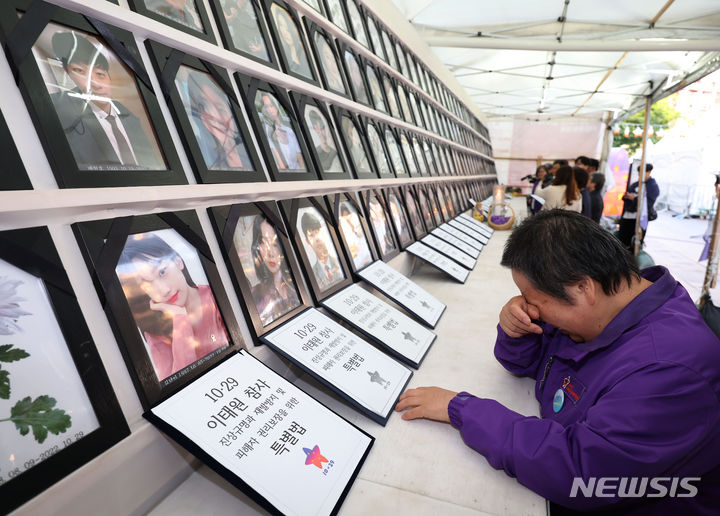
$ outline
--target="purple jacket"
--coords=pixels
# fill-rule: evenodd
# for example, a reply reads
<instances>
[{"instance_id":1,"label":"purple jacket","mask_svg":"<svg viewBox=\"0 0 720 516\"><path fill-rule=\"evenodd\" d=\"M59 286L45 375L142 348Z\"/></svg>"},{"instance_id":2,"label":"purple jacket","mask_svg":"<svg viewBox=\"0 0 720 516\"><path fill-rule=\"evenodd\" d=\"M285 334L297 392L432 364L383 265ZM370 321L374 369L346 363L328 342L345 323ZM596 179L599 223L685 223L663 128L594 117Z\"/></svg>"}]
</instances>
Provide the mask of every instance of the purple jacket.
<instances>
[{"instance_id":1,"label":"purple jacket","mask_svg":"<svg viewBox=\"0 0 720 516\"><path fill-rule=\"evenodd\" d=\"M556 503L575 509L607 508L614 514L717 514L720 509L720 341L706 325L684 288L662 266L644 269L641 274L653 283L619 313L596 339L577 344L548 324L543 324L543 334L511 338L499 326L494 355L512 373L535 378L542 419L523 416L494 401L460 393L449 403L450 422L459 429L466 443L485 456L493 467L501 468L530 489ZM641 477L702 477L690 484L699 490L696 497L601 498L576 490L576 497L570 497L574 477L582 477L587 487L593 477L613 477L604 493L617 494L618 477L638 477L636 491L640 491ZM675 495L690 493L667 480L657 481ZM564 399L558 411L553 410L553 399ZM660 492L648 483L643 494Z\"/></svg>"}]
</instances>

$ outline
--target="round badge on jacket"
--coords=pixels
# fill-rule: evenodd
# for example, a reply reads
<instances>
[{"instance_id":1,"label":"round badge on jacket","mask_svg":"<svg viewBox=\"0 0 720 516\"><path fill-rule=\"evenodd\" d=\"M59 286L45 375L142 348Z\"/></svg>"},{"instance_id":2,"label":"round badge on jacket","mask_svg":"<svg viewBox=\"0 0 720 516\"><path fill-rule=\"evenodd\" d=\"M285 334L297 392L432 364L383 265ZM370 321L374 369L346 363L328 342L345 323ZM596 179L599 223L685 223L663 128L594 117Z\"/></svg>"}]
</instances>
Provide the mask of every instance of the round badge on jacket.
<instances>
[{"instance_id":1,"label":"round badge on jacket","mask_svg":"<svg viewBox=\"0 0 720 516\"><path fill-rule=\"evenodd\" d=\"M558 389L554 394L553 403L552 405L554 413L558 413L562 408L564 404L564 392L562 389Z\"/></svg>"}]
</instances>

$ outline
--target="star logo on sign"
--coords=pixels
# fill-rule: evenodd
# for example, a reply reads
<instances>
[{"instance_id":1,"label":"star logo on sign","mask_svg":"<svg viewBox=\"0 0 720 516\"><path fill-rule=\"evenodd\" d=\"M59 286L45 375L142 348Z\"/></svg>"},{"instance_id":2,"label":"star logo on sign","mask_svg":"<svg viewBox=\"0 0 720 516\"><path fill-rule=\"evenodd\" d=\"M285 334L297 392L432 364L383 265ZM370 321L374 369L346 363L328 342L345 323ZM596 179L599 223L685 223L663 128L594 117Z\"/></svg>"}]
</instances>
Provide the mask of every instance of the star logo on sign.
<instances>
[{"instance_id":1,"label":"star logo on sign","mask_svg":"<svg viewBox=\"0 0 720 516\"><path fill-rule=\"evenodd\" d=\"M306 458L305 465L309 465L312 464L321 469L323 468L322 463L324 462L328 462L330 461L320 453L319 446L315 445L311 451L309 448L303 448L304 453L306 454Z\"/></svg>"}]
</instances>

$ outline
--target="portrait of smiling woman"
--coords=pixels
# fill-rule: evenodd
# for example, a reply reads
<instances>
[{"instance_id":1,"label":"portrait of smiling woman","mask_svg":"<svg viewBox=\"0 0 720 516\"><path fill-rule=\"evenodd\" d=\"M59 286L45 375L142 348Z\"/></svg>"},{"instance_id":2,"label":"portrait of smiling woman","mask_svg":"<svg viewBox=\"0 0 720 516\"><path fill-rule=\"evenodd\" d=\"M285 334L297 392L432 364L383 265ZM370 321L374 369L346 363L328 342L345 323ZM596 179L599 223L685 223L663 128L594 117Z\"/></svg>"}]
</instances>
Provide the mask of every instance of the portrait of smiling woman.
<instances>
[{"instance_id":1,"label":"portrait of smiling woman","mask_svg":"<svg viewBox=\"0 0 720 516\"><path fill-rule=\"evenodd\" d=\"M116 271L134 319L144 340L158 379L162 380L190 365L212 352L229 344L229 337L214 298L212 290L203 271L197 251L173 230L168 229L130 235L121 254ZM171 244L183 249L184 258ZM193 269L193 275L202 282L193 280L188 265Z\"/></svg>"}]
</instances>

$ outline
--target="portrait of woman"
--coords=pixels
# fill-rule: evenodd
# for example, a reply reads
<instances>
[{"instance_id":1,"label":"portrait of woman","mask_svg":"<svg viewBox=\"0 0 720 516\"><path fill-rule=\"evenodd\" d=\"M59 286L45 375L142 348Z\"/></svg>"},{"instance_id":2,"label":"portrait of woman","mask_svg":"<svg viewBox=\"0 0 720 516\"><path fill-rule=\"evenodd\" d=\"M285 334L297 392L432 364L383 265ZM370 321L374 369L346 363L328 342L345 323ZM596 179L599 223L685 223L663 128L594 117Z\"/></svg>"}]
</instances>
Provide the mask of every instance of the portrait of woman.
<instances>
[{"instance_id":1,"label":"portrait of woman","mask_svg":"<svg viewBox=\"0 0 720 516\"><path fill-rule=\"evenodd\" d=\"M253 170L254 166L250 158L235 117L231 109L230 102L226 94L209 74L181 65L176 76L175 84L192 127L194 135L208 170Z\"/></svg>"},{"instance_id":2,"label":"portrait of woman","mask_svg":"<svg viewBox=\"0 0 720 516\"><path fill-rule=\"evenodd\" d=\"M367 128L367 132L371 150L379 171L381 175L392 175L392 171L387 159L385 150L383 146L379 135L374 125L368 123Z\"/></svg>"},{"instance_id":3,"label":"portrait of woman","mask_svg":"<svg viewBox=\"0 0 720 516\"><path fill-rule=\"evenodd\" d=\"M348 11L349 20L352 27L355 39L368 49L369 47L368 38L362 21L362 17L355 1L356 0L348 0L346 4Z\"/></svg>"},{"instance_id":4,"label":"portrait of woman","mask_svg":"<svg viewBox=\"0 0 720 516\"><path fill-rule=\"evenodd\" d=\"M358 173L372 173L368 158L359 133L355 125L349 117L343 115L341 122L341 127L348 147L351 160L355 168Z\"/></svg>"},{"instance_id":5,"label":"portrait of woman","mask_svg":"<svg viewBox=\"0 0 720 516\"><path fill-rule=\"evenodd\" d=\"M277 169L281 171L305 171L306 167L300 146L289 116L272 93L259 89L256 94L255 103L256 110L262 123L270 150Z\"/></svg>"},{"instance_id":6,"label":"portrait of woman","mask_svg":"<svg viewBox=\"0 0 720 516\"><path fill-rule=\"evenodd\" d=\"M359 270L372 262L372 255L369 248L368 242L357 212L354 206L349 201L341 201L339 209L339 227L344 241L350 253L355 269Z\"/></svg>"},{"instance_id":7,"label":"portrait of woman","mask_svg":"<svg viewBox=\"0 0 720 516\"><path fill-rule=\"evenodd\" d=\"M344 53L344 57L348 72L351 87L355 96L356 101L368 104L370 103L364 81L362 77L362 73L356 59L355 55L347 49Z\"/></svg>"},{"instance_id":8,"label":"portrait of woman","mask_svg":"<svg viewBox=\"0 0 720 516\"><path fill-rule=\"evenodd\" d=\"M327 39L320 32L315 32L314 37L317 50L320 57L320 64L324 72L327 88L333 91L344 94L347 93L335 55Z\"/></svg>"},{"instance_id":9,"label":"portrait of woman","mask_svg":"<svg viewBox=\"0 0 720 516\"><path fill-rule=\"evenodd\" d=\"M233 45L238 49L266 61L270 60L266 42L260 26L260 17L258 9L253 0L220 0L225 20L229 30Z\"/></svg>"},{"instance_id":10,"label":"portrait of woman","mask_svg":"<svg viewBox=\"0 0 720 516\"><path fill-rule=\"evenodd\" d=\"M389 208L392 220L399 238L401 245L407 245L412 239L410 232L409 225L403 209L400 200L395 193L391 191L389 195Z\"/></svg>"},{"instance_id":11,"label":"portrait of woman","mask_svg":"<svg viewBox=\"0 0 720 516\"><path fill-rule=\"evenodd\" d=\"M263 215L252 215L239 218L243 221L243 227L252 226L252 237L249 249L238 247L236 242L236 249L245 269L249 256L252 264L252 274L246 276L251 284L251 290L256 309L262 325L266 326L283 315L300 306L301 302L294 279L286 261L284 249L273 225Z\"/></svg>"},{"instance_id":12,"label":"portrait of woman","mask_svg":"<svg viewBox=\"0 0 720 516\"><path fill-rule=\"evenodd\" d=\"M163 380L212 352L229 344L228 334L201 265L197 251L174 230L167 229L130 235L121 254L116 271L138 329L144 340L159 380ZM182 254L172 246L185 250ZM192 276L189 270L189 266L195 269Z\"/></svg>"},{"instance_id":13,"label":"portrait of woman","mask_svg":"<svg viewBox=\"0 0 720 516\"><path fill-rule=\"evenodd\" d=\"M384 113L388 112L380 84L374 69L370 65L366 65L366 75L370 89L370 95L373 101L375 109Z\"/></svg>"},{"instance_id":14,"label":"portrait of woman","mask_svg":"<svg viewBox=\"0 0 720 516\"><path fill-rule=\"evenodd\" d=\"M309 79L314 79L298 27L289 12L274 2L270 9L274 20L279 40L290 72L296 73Z\"/></svg>"},{"instance_id":15,"label":"portrait of woman","mask_svg":"<svg viewBox=\"0 0 720 516\"><path fill-rule=\"evenodd\" d=\"M385 139L390 157L394 167L396 176L407 175L407 171L403 162L397 142L395 137L389 128L385 128Z\"/></svg>"},{"instance_id":16,"label":"portrait of woman","mask_svg":"<svg viewBox=\"0 0 720 516\"><path fill-rule=\"evenodd\" d=\"M387 253L396 249L396 246L392 237L386 213L382 205L375 194L370 194L368 202L370 217L376 239L382 255L386 255Z\"/></svg>"},{"instance_id":17,"label":"portrait of woman","mask_svg":"<svg viewBox=\"0 0 720 516\"><path fill-rule=\"evenodd\" d=\"M197 7L194 0L145 0L146 8L153 12L192 29L203 32L203 28Z\"/></svg>"}]
</instances>

